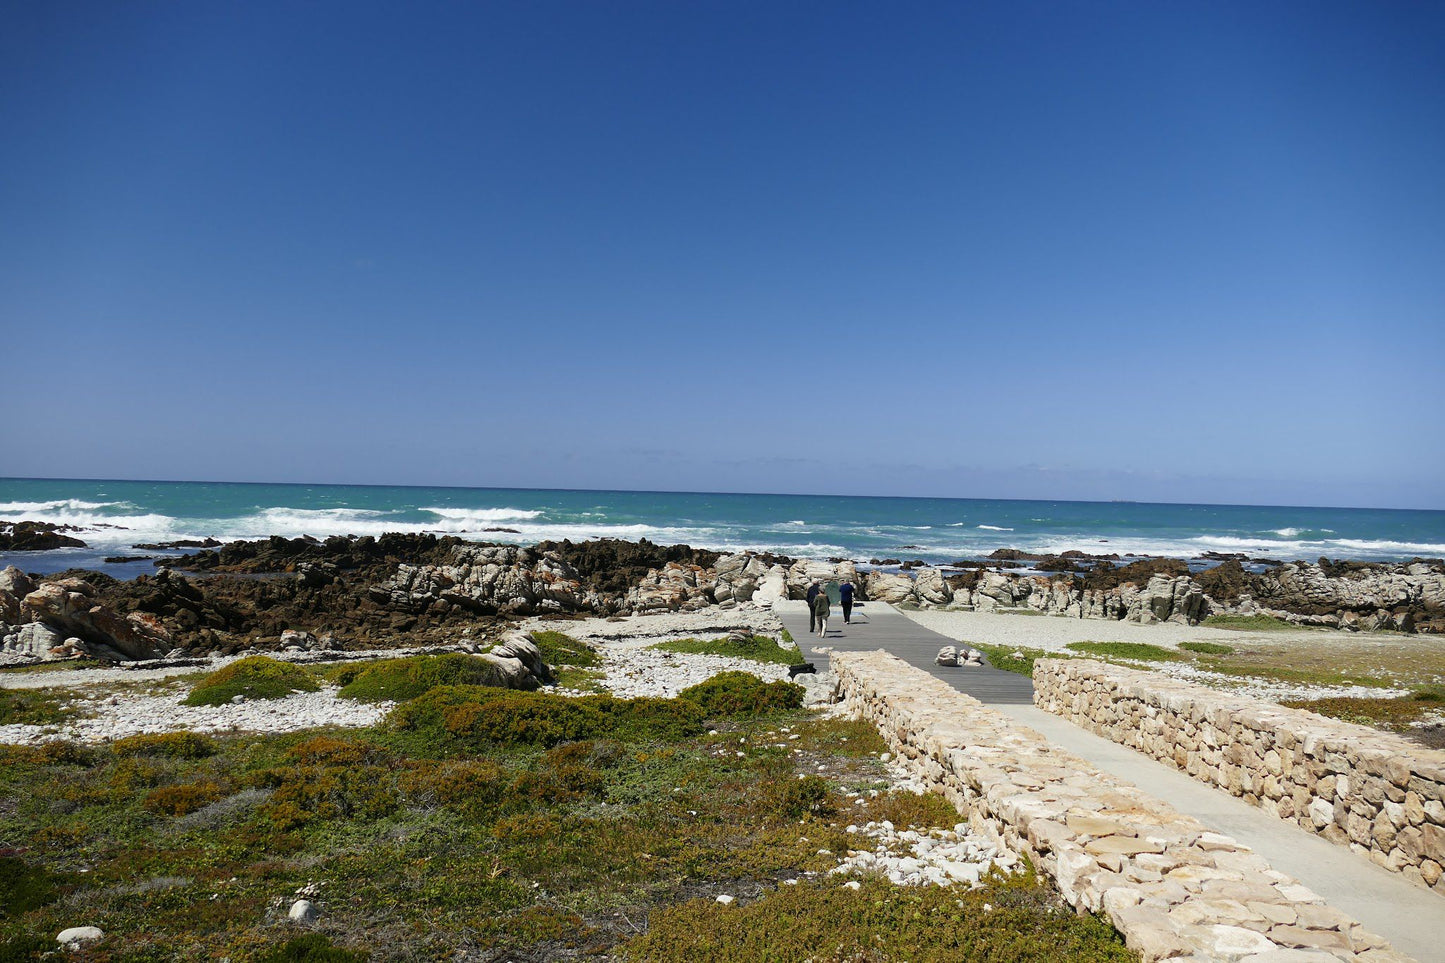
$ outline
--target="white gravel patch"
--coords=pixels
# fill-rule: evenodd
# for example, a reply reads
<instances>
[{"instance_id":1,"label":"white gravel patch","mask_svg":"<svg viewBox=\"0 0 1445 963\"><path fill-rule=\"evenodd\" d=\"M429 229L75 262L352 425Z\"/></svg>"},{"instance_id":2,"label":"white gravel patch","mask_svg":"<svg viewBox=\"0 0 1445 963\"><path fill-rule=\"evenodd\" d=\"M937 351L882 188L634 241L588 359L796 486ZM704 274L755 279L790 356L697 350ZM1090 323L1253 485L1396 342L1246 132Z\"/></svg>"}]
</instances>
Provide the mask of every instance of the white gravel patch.
<instances>
[{"instance_id":1,"label":"white gravel patch","mask_svg":"<svg viewBox=\"0 0 1445 963\"><path fill-rule=\"evenodd\" d=\"M726 671L744 671L754 674L766 682L787 680L787 667L741 658L710 655L673 653L629 646L601 648L602 668L607 676L598 683L618 697L675 697L681 690L705 681L713 676Z\"/></svg>"},{"instance_id":2,"label":"white gravel patch","mask_svg":"<svg viewBox=\"0 0 1445 963\"><path fill-rule=\"evenodd\" d=\"M781 621L771 611L748 605L730 609L710 609L692 613L661 613L615 618L593 618L573 620L530 619L518 627L525 631L546 630L562 632L580 641L596 646L637 647L689 638L711 639L739 630L778 639L784 629Z\"/></svg>"},{"instance_id":3,"label":"white gravel patch","mask_svg":"<svg viewBox=\"0 0 1445 963\"><path fill-rule=\"evenodd\" d=\"M0 743L33 744L53 740L104 742L135 735L182 731L210 733L240 732L279 733L326 726L361 727L375 725L395 704L388 702L371 704L336 698L337 687L327 687L315 693L295 693L283 699L251 700L219 706L182 706L183 692L151 696L104 696L72 703L73 708L96 713L95 717L74 719L60 724L43 726L13 724L0 726Z\"/></svg>"}]
</instances>

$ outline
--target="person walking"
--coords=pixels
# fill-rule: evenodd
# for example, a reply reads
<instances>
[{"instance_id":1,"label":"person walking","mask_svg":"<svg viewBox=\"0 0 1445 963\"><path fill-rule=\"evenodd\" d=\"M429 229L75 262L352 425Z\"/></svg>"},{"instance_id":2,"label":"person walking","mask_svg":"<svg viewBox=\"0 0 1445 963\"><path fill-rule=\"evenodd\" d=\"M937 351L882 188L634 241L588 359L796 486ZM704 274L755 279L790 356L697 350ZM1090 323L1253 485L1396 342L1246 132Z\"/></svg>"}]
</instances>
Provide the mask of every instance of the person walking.
<instances>
[{"instance_id":1,"label":"person walking","mask_svg":"<svg viewBox=\"0 0 1445 963\"><path fill-rule=\"evenodd\" d=\"M839 590L843 616L844 625L851 623L851 612L853 607L854 593L855 589L851 582L845 580L840 586Z\"/></svg>"},{"instance_id":2,"label":"person walking","mask_svg":"<svg viewBox=\"0 0 1445 963\"><path fill-rule=\"evenodd\" d=\"M805 599L807 603L810 617L810 624L809 633L816 631L816 619L814 607L814 602L820 591L820 585L815 581L811 583L805 594Z\"/></svg>"},{"instance_id":3,"label":"person walking","mask_svg":"<svg viewBox=\"0 0 1445 963\"><path fill-rule=\"evenodd\" d=\"M827 592L820 590L814 599L812 605L812 611L816 621L819 637L826 637L827 631L827 623L830 613L830 600Z\"/></svg>"}]
</instances>

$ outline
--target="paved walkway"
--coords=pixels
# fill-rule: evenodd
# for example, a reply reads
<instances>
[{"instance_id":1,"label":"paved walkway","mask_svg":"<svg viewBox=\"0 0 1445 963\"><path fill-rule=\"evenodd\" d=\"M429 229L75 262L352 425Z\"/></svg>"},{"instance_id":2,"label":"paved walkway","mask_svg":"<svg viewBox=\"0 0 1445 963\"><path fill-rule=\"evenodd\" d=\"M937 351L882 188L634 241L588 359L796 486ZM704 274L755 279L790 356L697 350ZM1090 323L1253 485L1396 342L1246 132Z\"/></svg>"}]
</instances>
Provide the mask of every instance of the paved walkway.
<instances>
[{"instance_id":1,"label":"paved walkway","mask_svg":"<svg viewBox=\"0 0 1445 963\"><path fill-rule=\"evenodd\" d=\"M818 646L844 651L867 651L882 649L916 667L932 674L985 703L1033 705L1033 685L1028 677L987 666L971 668L941 667L935 661L938 651L945 646L959 646L954 640L920 626L887 604L872 602L855 604L852 623L844 625L840 605L833 604L827 637L821 639L815 634L809 640L807 606L802 600L775 603L773 608L808 660L813 662L820 672L827 669L827 654L811 651Z\"/></svg>"},{"instance_id":2,"label":"paved walkway","mask_svg":"<svg viewBox=\"0 0 1445 963\"><path fill-rule=\"evenodd\" d=\"M808 659L823 672L827 663L826 653L812 652L815 646L854 651L880 648L937 677L1047 737L1050 742L1127 781L1207 825L1250 846L1280 871L1295 877L1334 906L1391 941L1396 949L1424 963L1445 963L1445 899L1375 865L1371 861L1132 750L1095 735L1032 705L1032 683L1027 677L994 669L944 668L933 663L938 649L956 642L916 624L884 603L868 603L855 612L855 623L844 627L836 605L827 639L809 638L806 607L800 602L783 602L773 607Z\"/></svg>"}]
</instances>

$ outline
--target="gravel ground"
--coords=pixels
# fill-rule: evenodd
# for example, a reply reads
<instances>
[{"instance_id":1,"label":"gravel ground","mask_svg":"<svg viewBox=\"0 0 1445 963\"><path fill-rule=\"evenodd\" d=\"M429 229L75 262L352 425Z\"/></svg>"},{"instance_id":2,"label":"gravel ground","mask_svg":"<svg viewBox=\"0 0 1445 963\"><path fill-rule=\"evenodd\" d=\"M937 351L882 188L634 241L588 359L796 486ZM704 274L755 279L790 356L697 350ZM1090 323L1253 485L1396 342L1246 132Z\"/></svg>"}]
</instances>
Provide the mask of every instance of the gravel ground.
<instances>
[{"instance_id":1,"label":"gravel ground","mask_svg":"<svg viewBox=\"0 0 1445 963\"><path fill-rule=\"evenodd\" d=\"M325 726L359 727L375 725L394 704L387 702L368 704L337 698L335 686L313 693L294 693L285 699L248 701L220 706L187 706L180 704L188 690L179 686L166 693L151 696L111 695L102 684L91 684L98 692L82 694L70 704L73 710L91 717L74 719L58 725L40 726L11 724L0 726L0 743L30 744L59 739L87 742L104 742L144 733L158 733L185 730L200 732L287 732Z\"/></svg>"}]
</instances>

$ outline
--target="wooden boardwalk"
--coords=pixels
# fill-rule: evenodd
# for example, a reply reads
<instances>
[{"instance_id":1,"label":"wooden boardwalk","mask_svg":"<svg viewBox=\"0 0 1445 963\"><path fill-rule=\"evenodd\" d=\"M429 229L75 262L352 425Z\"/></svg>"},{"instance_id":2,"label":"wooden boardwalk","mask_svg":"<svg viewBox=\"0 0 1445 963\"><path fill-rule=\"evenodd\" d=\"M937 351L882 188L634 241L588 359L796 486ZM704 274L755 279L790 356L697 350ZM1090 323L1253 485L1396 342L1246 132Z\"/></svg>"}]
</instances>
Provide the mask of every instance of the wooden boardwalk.
<instances>
[{"instance_id":1,"label":"wooden boardwalk","mask_svg":"<svg viewBox=\"0 0 1445 963\"><path fill-rule=\"evenodd\" d=\"M1033 685L1030 677L985 666L971 668L938 666L935 660L938 652L943 646L958 645L955 641L915 623L885 603L873 602L855 605L853 624L843 625L841 606L833 604L827 638L808 635L808 615L805 602L785 601L775 604L774 610L799 646L807 660L813 662L821 673L828 668L828 654L813 651L819 646L840 651L854 651L882 649L987 704L1033 704Z\"/></svg>"}]
</instances>

